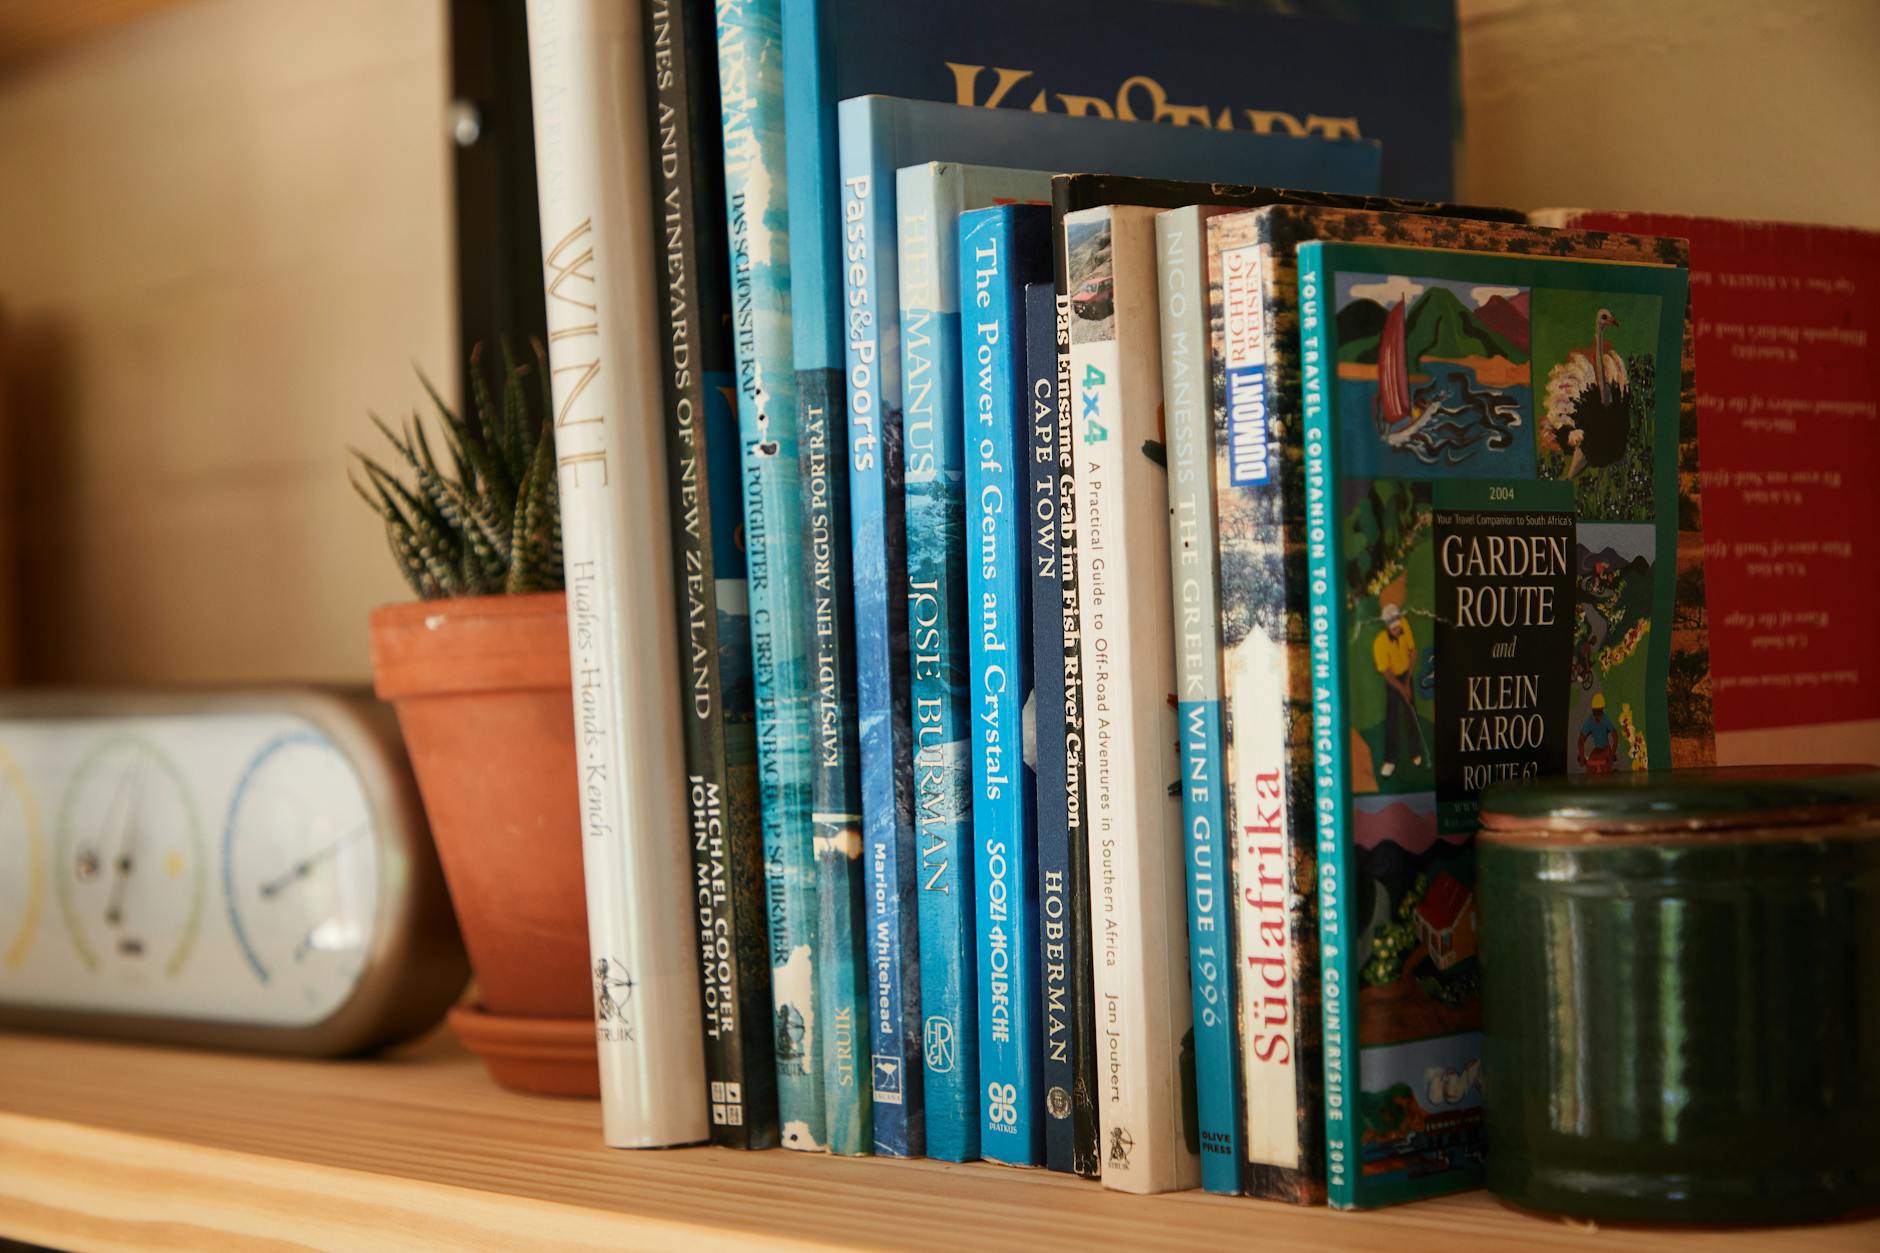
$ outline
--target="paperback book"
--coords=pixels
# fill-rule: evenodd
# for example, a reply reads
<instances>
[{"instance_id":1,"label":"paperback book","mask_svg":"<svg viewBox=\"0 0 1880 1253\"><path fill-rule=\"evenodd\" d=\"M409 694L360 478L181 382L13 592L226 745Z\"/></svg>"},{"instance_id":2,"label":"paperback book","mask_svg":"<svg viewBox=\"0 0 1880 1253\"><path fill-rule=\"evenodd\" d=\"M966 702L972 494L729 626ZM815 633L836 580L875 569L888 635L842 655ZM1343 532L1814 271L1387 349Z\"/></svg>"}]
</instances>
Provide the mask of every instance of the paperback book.
<instances>
[{"instance_id":1,"label":"paperback book","mask_svg":"<svg viewBox=\"0 0 1880 1253\"><path fill-rule=\"evenodd\" d=\"M1316 904L1318 875L1313 818L1311 704L1297 273L1294 255L1299 242L1319 237L1365 242L1411 242L1494 251L1552 247L1549 237L1482 222L1518 223L1519 215L1507 210L1371 200L1368 212L1349 205L1287 205L1208 218L1217 555L1223 707L1223 753L1237 879L1257 884L1274 848L1283 848L1286 928L1273 927L1275 895L1235 896L1240 944L1241 1051L1247 1094L1247 1191L1303 1204L1319 1198L1324 1188L1323 1109ZM1479 219L1476 223L1405 216L1401 209ZM1623 243L1611 254L1622 261L1655 257ZM1694 525L1697 500L1690 480L1682 516ZM1695 466L1695 443L1686 438L1680 461ZM1681 611L1675 637L1684 638L1687 613Z\"/></svg>"},{"instance_id":2,"label":"paperback book","mask_svg":"<svg viewBox=\"0 0 1880 1253\"><path fill-rule=\"evenodd\" d=\"M1202 177L1222 171L1356 191L1375 188L1379 155L1377 145L1164 128L1119 128L1114 123L1051 115L982 110L904 99L869 97L843 101L838 110L849 331L847 351L853 448L880 454L883 499L902 500L902 446L881 434L893 429L910 440L952 438L950 416L936 412L934 428L924 433L904 424L900 350L879 341L900 326L895 238L897 170L925 161L983 162L1023 167L1045 161L1124 168L1177 177ZM976 1157L981 1092L972 1043L978 1036L970 903L975 899L970 860L959 853L957 824L967 812L929 803L967 795L930 771L967 759L964 739L947 740L933 707L915 703L913 767L917 800L921 1010L929 1155L956 1161ZM964 585L916 589L908 588L915 685L920 685L921 613L946 614L949 625L964 619ZM955 685L951 727L963 729L971 715ZM937 360L952 362L945 345L936 345ZM957 280L950 269L940 269L944 282ZM923 577L910 567L903 580Z\"/></svg>"},{"instance_id":3,"label":"paperback book","mask_svg":"<svg viewBox=\"0 0 1880 1253\"><path fill-rule=\"evenodd\" d=\"M776 1083L770 1026L770 998L745 561L737 536L741 527L737 419L729 398L734 385L722 215L723 185L714 30L706 0L644 0L648 128L658 263L668 291L658 305L674 570L679 605L686 767L710 1117L713 1142L746 1149L777 1144Z\"/></svg>"},{"instance_id":4,"label":"paperback book","mask_svg":"<svg viewBox=\"0 0 1880 1253\"><path fill-rule=\"evenodd\" d=\"M871 982L864 941L868 931L857 705L857 644L870 646L874 654L863 671L876 686L890 674L891 630L870 629L858 641L854 623L884 624L888 608L859 545L861 581L852 578L849 428L842 371L840 224L834 201L835 139L828 7L819 0L781 0L793 348L807 545L802 552L809 595L803 601L814 740L811 749L811 813L819 907L816 985L829 1149L852 1156L873 1151L871 1068L857 1066L870 1050L870 1029L862 1020ZM865 517L880 512L864 477L854 512ZM889 1128L890 1147L905 1150L906 1127ZM891 798L894 781L891 774L870 781ZM875 713L887 705L887 693L870 690ZM877 752L877 770L891 763Z\"/></svg>"},{"instance_id":5,"label":"paperback book","mask_svg":"<svg viewBox=\"0 0 1880 1253\"><path fill-rule=\"evenodd\" d=\"M1077 933L1088 936L1088 915L1078 918L1072 904L1068 813L1065 806L1067 762L1082 753L1069 736L1065 715L1063 604L1063 556L1059 533L1063 471L1059 454L1056 385L1060 344L1055 289L1048 280L1025 286L1026 379L1025 396L1030 444L1027 462L1032 627L1033 731L1035 776L1041 990L1041 1063L1039 1081L1043 1089L1045 1165L1054 1172L1076 1172L1079 1136L1074 1114L1080 1107L1091 1122L1082 1138L1095 1154L1094 1076L1077 1067L1073 967ZM1087 1049L1094 1027L1081 1032ZM1082 982L1090 981L1086 963Z\"/></svg>"},{"instance_id":6,"label":"paperback book","mask_svg":"<svg viewBox=\"0 0 1880 1253\"><path fill-rule=\"evenodd\" d=\"M1072 978L1088 980L1090 946L1084 791L1079 589L1076 579L1077 528L1072 469L1073 412L1068 350L1075 296L1102 296L1101 288L1073 293L1065 273L1062 223L1069 213L1111 203L1171 207L1207 202L1223 205L1256 205L1276 202L1323 203L1342 199L1336 194L1102 174L1078 174L1053 179L1054 269L1060 307L1061 373L1057 381L1060 490L1054 498L1060 556L1063 637L1061 649L1067 751L1063 802L1074 925ZM1210 1013L1223 999L1224 970L1206 967L1195 991L1197 1014L1196 1063L1208 1081L1197 1085L1197 1115L1204 1154L1204 1183L1219 1191L1236 1191L1226 1164L1240 1159L1234 1130L1243 1106L1237 1071L1223 1064L1223 1054L1231 1052L1233 1023ZM1200 934L1198 961L1206 961L1207 938L1231 922L1213 917L1226 907L1208 893L1204 874L1197 891L1191 891L1191 936ZM1188 864L1192 880L1221 841L1214 839L1190 844ZM1079 1075L1088 1074L1094 1088L1094 1046L1083 1052L1075 1046L1094 1037L1086 1034L1073 1040ZM1202 649L1193 629L1177 632L1177 648ZM1208 529L1184 533L1184 539L1200 546L1210 542ZM1072 1109L1095 1130L1095 1108L1086 1113L1080 1099ZM1041 856L1048 857L1049 824L1041 821ZM1073 997L1073 1008L1091 1003L1088 988ZM1171 488L1194 487L1192 478L1177 481ZM1194 755L1213 761L1205 743ZM1171 508L1179 508L1179 495L1171 492ZM1184 413L1179 404L1169 407L1172 414Z\"/></svg>"},{"instance_id":7,"label":"paperback book","mask_svg":"<svg viewBox=\"0 0 1880 1253\"><path fill-rule=\"evenodd\" d=\"M1048 195L1048 173L935 162L903 168L896 173L899 334L905 401L900 425L904 479L908 605L913 618L911 670L917 820L921 847L972 848L971 704L966 614L967 557L965 527L964 436L958 295L957 222L963 210ZM917 876L905 901L915 902L922 883Z\"/></svg>"},{"instance_id":8,"label":"paperback book","mask_svg":"<svg viewBox=\"0 0 1880 1253\"><path fill-rule=\"evenodd\" d=\"M1481 1050L1473 856L1478 791L1496 780L1573 773L1612 773L1673 764L1667 696L1675 619L1682 364L1687 292L1682 243L1402 218L1406 233L1472 235L1502 254L1316 241L1298 247L1306 534L1325 538L1308 548L1328 1191L1335 1207L1379 1205L1477 1184L1483 1152Z\"/></svg>"},{"instance_id":9,"label":"paperback book","mask_svg":"<svg viewBox=\"0 0 1880 1253\"><path fill-rule=\"evenodd\" d=\"M1005 205L967 211L957 218L959 273L963 310L959 367L967 397L968 602L974 613L969 635L973 709L973 839L976 860L982 1102L981 1141L985 1158L1014 1165L1039 1165L1042 1159L1043 1095L1040 1084L1040 983L1034 767L1037 747L1024 728L1032 710L1028 549L1023 470L1030 441L1025 379L1024 286L1048 273L1049 208L1042 205Z\"/></svg>"},{"instance_id":10,"label":"paperback book","mask_svg":"<svg viewBox=\"0 0 1880 1253\"><path fill-rule=\"evenodd\" d=\"M751 628L752 666L773 1004L771 1011L782 1145L820 1151L827 1143L824 1069L816 979L819 911L818 874L811 823L812 725L804 605L810 600L801 559L805 538L790 311L780 16L776 0L719 0L717 37L724 142L729 269L739 418L741 479Z\"/></svg>"},{"instance_id":11,"label":"paperback book","mask_svg":"<svg viewBox=\"0 0 1880 1253\"><path fill-rule=\"evenodd\" d=\"M697 949L692 934L684 744L680 729L679 651L662 425L626 417L660 412L659 356L654 325L641 312L656 303L641 13L637 6L576 0L530 0L528 23L552 386L571 660L584 870L604 1139L616 1147L665 1147L709 1136Z\"/></svg>"},{"instance_id":12,"label":"paperback book","mask_svg":"<svg viewBox=\"0 0 1880 1253\"><path fill-rule=\"evenodd\" d=\"M1228 563L1264 541L1260 498L1277 495L1277 477L1240 472L1217 482L1215 418L1230 402L1258 439L1233 446L1243 462L1282 434L1261 424L1267 403L1263 357L1243 350L1264 324L1238 285L1231 323L1210 301L1208 238L1214 222L1252 223L1292 217L1232 212L1233 206L1277 204L1459 213L1518 221L1516 213L1363 197L1233 188L1186 189L1153 183L1140 190L1165 202L1202 200L1158 215L1156 225L1162 318L1164 398L1170 451L1170 530L1188 859L1189 919L1204 1187L1306 1203L1321 1199L1315 965L1308 977L1294 978L1295 957L1312 949L1311 877L1290 877L1289 795L1310 785L1308 719L1291 723L1284 632L1270 649L1263 626L1285 627L1279 569ZM1236 333L1225 359L1219 349L1219 332L1226 325ZM1280 768L1295 743L1300 752L1295 775Z\"/></svg>"},{"instance_id":13,"label":"paperback book","mask_svg":"<svg viewBox=\"0 0 1880 1253\"><path fill-rule=\"evenodd\" d=\"M1167 456L1163 428L1153 208L1101 205L1063 218L1064 258L1071 294L1070 384L1075 394L1074 460L1077 509L1089 883L1099 1065L1098 1097L1104 1186L1143 1194L1194 1187L1200 1176L1182 841L1167 510Z\"/></svg>"}]
</instances>

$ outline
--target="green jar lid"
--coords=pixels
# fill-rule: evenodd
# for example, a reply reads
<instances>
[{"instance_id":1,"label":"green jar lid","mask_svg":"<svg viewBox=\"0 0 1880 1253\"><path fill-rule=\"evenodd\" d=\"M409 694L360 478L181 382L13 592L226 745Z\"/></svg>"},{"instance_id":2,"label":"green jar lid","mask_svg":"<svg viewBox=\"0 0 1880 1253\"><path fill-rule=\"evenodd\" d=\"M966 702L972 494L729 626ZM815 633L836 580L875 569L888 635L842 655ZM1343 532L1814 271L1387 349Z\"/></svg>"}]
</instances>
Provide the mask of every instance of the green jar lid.
<instances>
[{"instance_id":1,"label":"green jar lid","mask_svg":"<svg viewBox=\"0 0 1880 1253\"><path fill-rule=\"evenodd\" d=\"M1535 779L1494 785L1481 794L1480 811L1484 834L1622 834L1741 827L1811 826L1880 813L1880 771L1871 766L1798 765L1675 770Z\"/></svg>"}]
</instances>

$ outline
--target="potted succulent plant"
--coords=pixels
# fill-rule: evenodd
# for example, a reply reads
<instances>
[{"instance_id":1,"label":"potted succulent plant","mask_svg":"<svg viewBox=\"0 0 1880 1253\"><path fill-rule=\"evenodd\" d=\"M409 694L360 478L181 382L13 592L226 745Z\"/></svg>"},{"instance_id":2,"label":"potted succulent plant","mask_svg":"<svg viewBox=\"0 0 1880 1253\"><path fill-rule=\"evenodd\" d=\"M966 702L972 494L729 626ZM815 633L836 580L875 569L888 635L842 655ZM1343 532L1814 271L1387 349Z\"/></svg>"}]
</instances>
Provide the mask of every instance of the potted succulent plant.
<instances>
[{"instance_id":1,"label":"potted succulent plant","mask_svg":"<svg viewBox=\"0 0 1880 1253\"><path fill-rule=\"evenodd\" d=\"M480 349L471 355L472 404L459 416L424 382L439 416L436 442L417 413L395 429L373 415L394 456L378 460L356 450L355 489L384 520L391 551L419 600L377 608L369 621L376 692L396 707L475 975L479 1001L452 1010L451 1025L502 1085L528 1091L594 1096L598 1091L587 957L588 947L556 471L546 365L538 344L532 360L518 361L504 348L500 388L491 389Z\"/></svg>"}]
</instances>

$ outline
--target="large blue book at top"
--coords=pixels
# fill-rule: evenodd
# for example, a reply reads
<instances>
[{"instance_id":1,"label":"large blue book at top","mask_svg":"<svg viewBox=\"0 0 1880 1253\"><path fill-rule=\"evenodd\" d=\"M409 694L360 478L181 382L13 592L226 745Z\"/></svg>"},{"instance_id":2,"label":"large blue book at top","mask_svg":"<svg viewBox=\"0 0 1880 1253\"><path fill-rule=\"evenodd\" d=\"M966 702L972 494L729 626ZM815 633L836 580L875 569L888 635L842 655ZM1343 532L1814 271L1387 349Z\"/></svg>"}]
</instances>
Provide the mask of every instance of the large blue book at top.
<instances>
[{"instance_id":1,"label":"large blue book at top","mask_svg":"<svg viewBox=\"0 0 1880 1253\"><path fill-rule=\"evenodd\" d=\"M988 0L953 0L946 4L891 3L884 0L822 0L832 12L837 98L881 93L967 105L1275 135L1372 138L1383 142L1383 192L1439 200L1450 199L1461 120L1455 0Z\"/></svg>"},{"instance_id":2,"label":"large blue book at top","mask_svg":"<svg viewBox=\"0 0 1880 1253\"><path fill-rule=\"evenodd\" d=\"M959 215L957 228L962 321L960 364L967 400L966 500L973 558L967 562L968 601L976 613L968 633L973 706L972 775L980 1010L981 1156L1013 1165L1039 1165L1043 1146L1040 1034L1040 980L1034 766L1037 744L1024 733L1032 694L1027 461L1030 449L1023 304L1025 285L1051 275L1049 205L1025 204L974 209Z\"/></svg>"},{"instance_id":3,"label":"large blue book at top","mask_svg":"<svg viewBox=\"0 0 1880 1253\"><path fill-rule=\"evenodd\" d=\"M1170 127L1136 127L1053 114L980 109L873 95L841 102L838 112L847 318L854 329L846 344L853 472L866 426L880 455L881 496L898 504L903 498L900 433L915 438L915 427L904 424L898 271L896 173L901 167L931 161L1107 171L1175 178L1230 180L1363 193L1377 187L1380 154L1376 143L1293 138ZM923 808L918 833L919 984L928 1155L953 1161L977 1157L981 1092L973 1043L978 1039L976 962L970 905L974 898L972 858L956 841L958 826L928 822ZM908 595L914 683L921 682L921 615L953 601L963 614L964 587L933 588L924 595L907 580L920 578L910 566L884 572L890 588ZM923 719L933 708L914 703L910 763L916 795L922 794L922 740L944 743ZM861 478L851 476L857 571L881 533L867 530ZM934 427L950 431L962 418L935 412ZM956 361L955 346L939 342L935 360ZM858 643L872 628L858 603ZM865 759L869 716L864 693L862 718ZM958 308L957 301L940 294L938 308ZM971 711L957 712L956 726L967 726ZM903 541L922 533L909 524ZM865 786L864 812L873 813ZM870 862L876 857L870 823ZM935 333L949 333L942 318ZM957 318L949 328L957 344Z\"/></svg>"},{"instance_id":4,"label":"large blue book at top","mask_svg":"<svg viewBox=\"0 0 1880 1253\"><path fill-rule=\"evenodd\" d=\"M789 237L785 187L780 17L776 0L719 3L717 32L724 145L734 358L736 367L749 604L779 1105L784 1147L814 1150L826 1145L824 1082L816 989L819 899L810 815L810 715L804 614L804 524L790 323Z\"/></svg>"},{"instance_id":5,"label":"large blue book at top","mask_svg":"<svg viewBox=\"0 0 1880 1253\"><path fill-rule=\"evenodd\" d=\"M1066 803L1068 740L1065 695L1062 574L1064 557L1059 526L1059 503L1062 494L1056 394L1059 326L1054 283L1048 279L1028 284L1024 294L1029 455L1026 460L1032 624L1033 730L1035 778L1041 1003L1041 1083L1044 1095L1045 1165L1054 1172L1076 1172L1075 1092L1078 1080L1075 1050L1076 1023L1071 963L1075 960L1074 911L1084 904L1072 896L1071 851Z\"/></svg>"},{"instance_id":6,"label":"large blue book at top","mask_svg":"<svg viewBox=\"0 0 1880 1253\"><path fill-rule=\"evenodd\" d=\"M870 1071L856 1065L870 1044L870 1029L862 1023L865 1005L875 1005L864 941L869 932L868 901L879 893L864 890L862 758L858 721L858 684L865 673L872 685L890 673L891 637L877 603L860 603L849 554L867 551L851 541L851 445L842 374L838 219L833 207L835 146L829 6L814 0L781 0L793 352L808 544L803 555L809 592L798 610L805 616L815 738L811 750L812 817L820 909L817 990L822 1039L830 1150L863 1155L873 1150ZM904 1129L897 1138L891 1128L886 1151L906 1153ZM858 667L857 646L864 643L872 650L868 663ZM871 709L885 706L871 685ZM893 783L876 779L877 793ZM870 624L858 640L858 622ZM889 755L875 752L878 767Z\"/></svg>"}]
</instances>

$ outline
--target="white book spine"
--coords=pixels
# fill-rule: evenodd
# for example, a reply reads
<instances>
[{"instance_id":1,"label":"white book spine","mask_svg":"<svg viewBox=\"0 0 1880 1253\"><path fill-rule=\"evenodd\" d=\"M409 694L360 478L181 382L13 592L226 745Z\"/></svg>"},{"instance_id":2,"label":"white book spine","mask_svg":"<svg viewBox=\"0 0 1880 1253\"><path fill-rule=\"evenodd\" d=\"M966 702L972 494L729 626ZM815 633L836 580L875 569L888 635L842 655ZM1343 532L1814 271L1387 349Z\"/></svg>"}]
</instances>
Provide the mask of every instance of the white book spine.
<instances>
[{"instance_id":1,"label":"white book spine","mask_svg":"<svg viewBox=\"0 0 1880 1253\"><path fill-rule=\"evenodd\" d=\"M1161 403L1159 314L1152 209L1107 206L1066 215L1065 238L1073 312L1070 356L1079 546L1088 794L1090 901L1094 954L1102 1176L1105 1187L1150 1194L1193 1187L1199 1182L1199 1158L1188 1146L1182 1056L1192 1020L1178 761L1165 456L1159 418Z\"/></svg>"},{"instance_id":2,"label":"white book spine","mask_svg":"<svg viewBox=\"0 0 1880 1253\"><path fill-rule=\"evenodd\" d=\"M664 454L652 233L639 6L631 0L528 0L528 22L539 197L569 621L587 903L605 1141L615 1147L657 1147L704 1140L708 1132L696 946L690 943L688 833Z\"/></svg>"},{"instance_id":3,"label":"white book spine","mask_svg":"<svg viewBox=\"0 0 1880 1253\"><path fill-rule=\"evenodd\" d=\"M1241 1060L1246 1093L1246 1153L1248 1161L1294 1169L1300 1166L1299 1090L1293 1062L1298 1015L1290 921L1299 909L1293 890L1288 808L1288 650L1250 605L1256 621L1225 658L1225 716L1232 718L1231 750L1225 764L1232 808L1228 820L1234 833ZM1236 475L1246 479L1248 464L1279 466L1279 451L1267 448L1268 422L1265 405L1267 329L1264 324L1265 244L1222 249L1218 260L1222 293L1222 355L1225 374L1224 425L1230 435L1222 473L1230 496L1222 516L1251 510L1233 486ZM1280 527L1235 526L1235 541L1247 549L1281 545Z\"/></svg>"}]
</instances>

